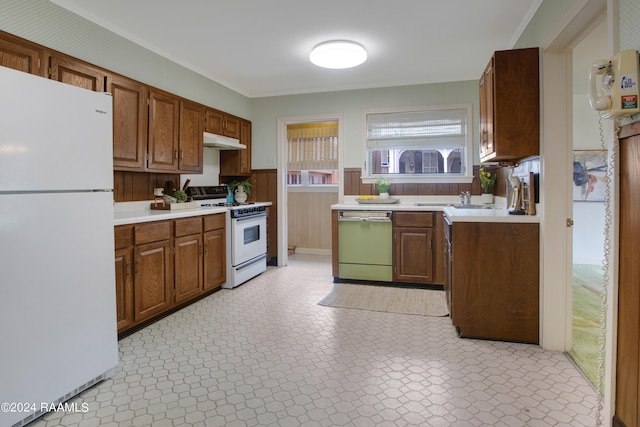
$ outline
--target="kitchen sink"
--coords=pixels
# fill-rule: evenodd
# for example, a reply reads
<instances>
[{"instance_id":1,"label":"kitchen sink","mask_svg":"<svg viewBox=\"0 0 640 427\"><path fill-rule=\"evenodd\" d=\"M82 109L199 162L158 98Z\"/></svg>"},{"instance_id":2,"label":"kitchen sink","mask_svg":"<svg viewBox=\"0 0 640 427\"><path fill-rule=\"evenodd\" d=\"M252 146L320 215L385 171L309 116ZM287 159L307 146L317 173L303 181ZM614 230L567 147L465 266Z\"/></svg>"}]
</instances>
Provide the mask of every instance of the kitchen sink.
<instances>
[{"instance_id":1,"label":"kitchen sink","mask_svg":"<svg viewBox=\"0 0 640 427\"><path fill-rule=\"evenodd\" d=\"M452 207L458 209L494 209L494 206L481 204L471 204L465 205L450 203L444 203L432 202L428 203L418 202L414 206L425 207L431 206L436 207Z\"/></svg>"},{"instance_id":2,"label":"kitchen sink","mask_svg":"<svg viewBox=\"0 0 640 427\"><path fill-rule=\"evenodd\" d=\"M467 205L448 205L458 209L494 209L494 206L484 205L469 204Z\"/></svg>"}]
</instances>

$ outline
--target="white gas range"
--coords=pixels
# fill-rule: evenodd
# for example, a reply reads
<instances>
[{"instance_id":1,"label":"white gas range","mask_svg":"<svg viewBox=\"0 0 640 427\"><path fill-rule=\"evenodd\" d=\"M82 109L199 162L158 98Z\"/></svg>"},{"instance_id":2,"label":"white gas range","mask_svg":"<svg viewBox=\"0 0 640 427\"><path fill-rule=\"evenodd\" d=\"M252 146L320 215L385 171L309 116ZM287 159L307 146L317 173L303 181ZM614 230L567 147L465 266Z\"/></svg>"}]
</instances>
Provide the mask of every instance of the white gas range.
<instances>
[{"instance_id":1,"label":"white gas range","mask_svg":"<svg viewBox=\"0 0 640 427\"><path fill-rule=\"evenodd\" d=\"M267 216L266 207L271 205L271 202L255 202L235 203L228 201L228 187L223 186L189 187L188 192L199 207L227 207L227 221L226 246L228 259L227 268L227 280L222 288L233 288L266 271L267 255Z\"/></svg>"}]
</instances>

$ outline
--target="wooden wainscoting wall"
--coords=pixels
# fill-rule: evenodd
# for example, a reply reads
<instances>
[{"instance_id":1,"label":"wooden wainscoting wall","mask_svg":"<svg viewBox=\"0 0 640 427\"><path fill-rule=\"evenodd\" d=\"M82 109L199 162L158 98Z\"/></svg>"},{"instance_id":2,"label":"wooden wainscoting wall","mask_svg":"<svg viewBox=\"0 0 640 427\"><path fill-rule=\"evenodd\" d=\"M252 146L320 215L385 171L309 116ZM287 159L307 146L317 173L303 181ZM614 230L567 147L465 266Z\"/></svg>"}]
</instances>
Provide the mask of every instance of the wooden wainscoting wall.
<instances>
[{"instance_id":1,"label":"wooden wainscoting wall","mask_svg":"<svg viewBox=\"0 0 640 427\"><path fill-rule=\"evenodd\" d=\"M134 172L114 171L114 202L121 202L153 200L153 189L157 187L164 187L166 182L171 180L174 184L174 188L179 189L180 181L180 175L176 174L165 174L138 172Z\"/></svg>"},{"instance_id":2,"label":"wooden wainscoting wall","mask_svg":"<svg viewBox=\"0 0 640 427\"><path fill-rule=\"evenodd\" d=\"M258 201L262 202L269 201L273 203L269 209L267 227L267 231L268 259L277 258L277 243L278 229L277 214L278 210L277 193L277 169L266 169L264 170L253 170L249 179L252 186L251 192L249 198L250 201ZM224 177L220 176L221 183L231 183L235 178L233 177ZM246 179L246 177L236 177L239 179Z\"/></svg>"},{"instance_id":3,"label":"wooden wainscoting wall","mask_svg":"<svg viewBox=\"0 0 640 427\"><path fill-rule=\"evenodd\" d=\"M470 184L450 184L446 183L430 184L392 184L389 191L390 195L404 196L415 195L425 196L434 195L458 195L462 192L468 191L473 195L480 195L482 192L478 176L479 166L474 166L474 181ZM344 173L344 195L374 195L378 193L373 184L363 184L361 181L361 168L345 168ZM506 179L509 169L498 166L490 166L490 169L496 173L497 177L496 183L493 194L500 196L506 196Z\"/></svg>"},{"instance_id":4,"label":"wooden wainscoting wall","mask_svg":"<svg viewBox=\"0 0 640 427\"><path fill-rule=\"evenodd\" d=\"M617 352L615 415L613 421L613 426L640 427L640 308L640 266L637 255L640 251L640 199L638 195L640 191L640 121L620 128L620 151L619 170L620 174L619 217L619 250Z\"/></svg>"},{"instance_id":5,"label":"wooden wainscoting wall","mask_svg":"<svg viewBox=\"0 0 640 427\"><path fill-rule=\"evenodd\" d=\"M315 249L331 251L331 205L338 203L338 194L337 188L335 192L288 192L288 246L303 249Z\"/></svg>"}]
</instances>

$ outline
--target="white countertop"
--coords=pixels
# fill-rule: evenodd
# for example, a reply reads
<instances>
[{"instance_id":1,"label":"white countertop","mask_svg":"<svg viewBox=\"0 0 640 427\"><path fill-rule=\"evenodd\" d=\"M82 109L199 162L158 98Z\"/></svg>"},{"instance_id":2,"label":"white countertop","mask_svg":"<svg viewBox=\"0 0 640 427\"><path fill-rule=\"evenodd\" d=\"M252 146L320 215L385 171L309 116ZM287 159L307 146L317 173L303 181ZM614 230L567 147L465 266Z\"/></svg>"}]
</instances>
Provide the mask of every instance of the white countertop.
<instances>
[{"instance_id":1,"label":"white countertop","mask_svg":"<svg viewBox=\"0 0 640 427\"><path fill-rule=\"evenodd\" d=\"M122 202L114 204L114 225L122 225L156 221L207 215L227 212L227 207L206 207L173 211L163 210L150 210L150 204L154 201L142 201L140 202ZM272 202L263 202L250 205L252 206L271 206Z\"/></svg>"},{"instance_id":2,"label":"white countertop","mask_svg":"<svg viewBox=\"0 0 640 427\"><path fill-rule=\"evenodd\" d=\"M346 196L343 203L332 205L332 210L377 210L400 211L441 211L453 222L494 222L517 223L539 223L541 218L537 215L510 215L506 208L506 202L504 198L496 197L496 202L491 209L462 209L451 206L453 204L460 205L459 196L397 196L398 202L391 204L373 203L359 204L356 200L357 196ZM479 197L472 196L471 204L477 205L481 204ZM416 203L426 203L426 206L417 206Z\"/></svg>"}]
</instances>

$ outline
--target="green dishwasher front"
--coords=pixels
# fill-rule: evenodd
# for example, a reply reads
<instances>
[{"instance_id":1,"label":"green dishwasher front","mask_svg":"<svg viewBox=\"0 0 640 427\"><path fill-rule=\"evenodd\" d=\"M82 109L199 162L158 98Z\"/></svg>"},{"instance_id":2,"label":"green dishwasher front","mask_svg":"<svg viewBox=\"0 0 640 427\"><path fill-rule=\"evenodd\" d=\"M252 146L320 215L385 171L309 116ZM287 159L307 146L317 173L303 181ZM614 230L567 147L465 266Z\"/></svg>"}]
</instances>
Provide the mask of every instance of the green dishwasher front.
<instances>
[{"instance_id":1,"label":"green dishwasher front","mask_svg":"<svg viewBox=\"0 0 640 427\"><path fill-rule=\"evenodd\" d=\"M338 227L339 247L339 277L345 279L383 281L392 282L392 224L389 217L373 216L369 217L362 213L361 216L339 217Z\"/></svg>"}]
</instances>

